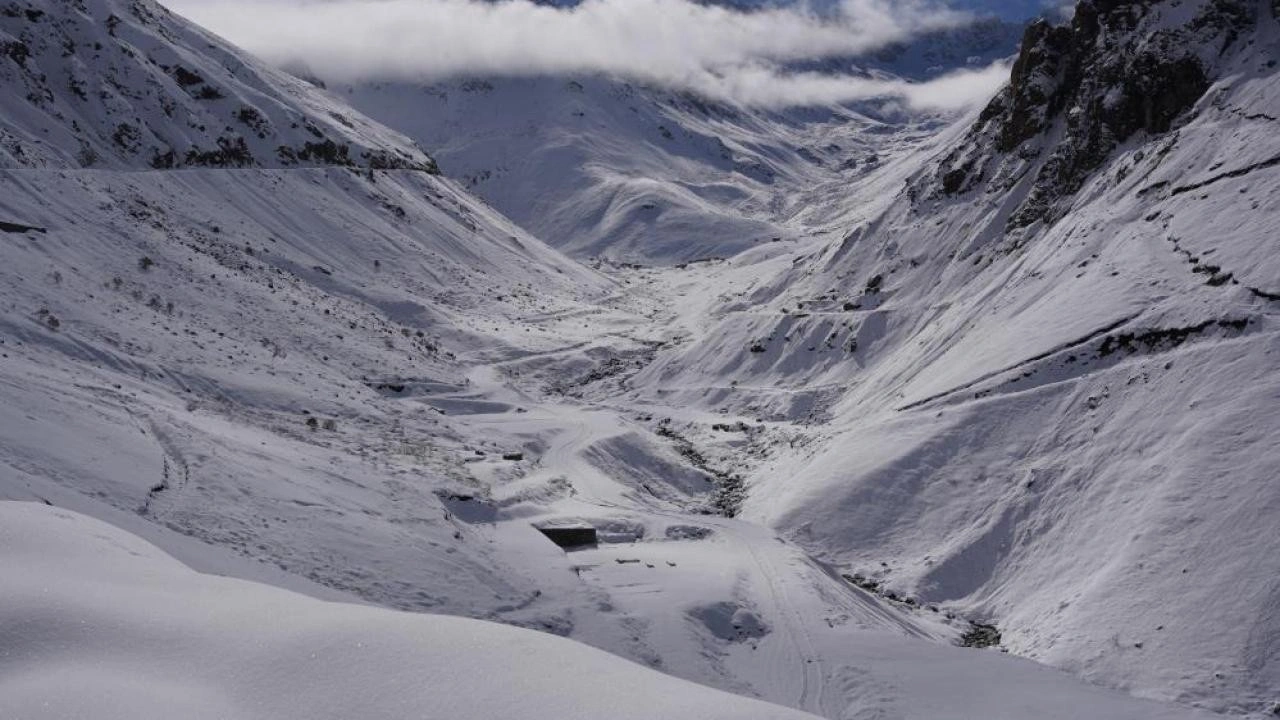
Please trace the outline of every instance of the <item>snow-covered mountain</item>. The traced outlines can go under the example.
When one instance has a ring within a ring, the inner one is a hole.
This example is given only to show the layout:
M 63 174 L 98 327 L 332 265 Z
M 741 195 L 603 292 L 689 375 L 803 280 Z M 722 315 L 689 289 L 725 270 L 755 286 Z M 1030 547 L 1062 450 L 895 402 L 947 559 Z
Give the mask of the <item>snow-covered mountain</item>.
M 1133 692 L 1236 712 L 1267 712 L 1277 686 L 1277 535 L 1270 530 L 1280 489 L 1277 483 L 1276 277 L 1273 249 L 1280 199 L 1274 179 L 1280 110 L 1275 59 L 1280 50 L 1273 7 L 1259 2 L 1082 3 L 1069 26 L 1032 26 L 1008 88 L 907 182 L 907 190 L 870 221 L 850 223 L 841 242 L 817 242 L 765 281 L 744 256 L 712 277 L 725 297 L 720 319 L 682 349 L 661 357 L 631 382 L 641 393 L 733 411 L 809 422 L 807 441 L 772 458 L 755 473 L 743 513 L 782 530 L 822 558 L 898 593 L 998 623 L 1009 650 Z
M 329 88 L 363 112 L 410 135 L 438 159 L 449 176 L 464 180 L 471 190 L 548 243 L 578 259 L 605 258 L 614 262 L 664 265 L 723 257 L 781 240 L 789 241 L 808 231 L 795 217 L 813 208 L 813 189 L 843 185 L 888 163 L 944 124 L 935 114 L 908 112 L 889 98 L 839 105 L 770 109 L 705 98 L 605 75 L 531 77 L 472 77 L 440 82 L 385 82 L 329 83 Z M 934 32 L 860 56 L 791 64 L 791 71 L 872 78 L 924 80 L 961 68 L 982 68 L 1015 52 L 1022 24 L 991 20 Z
M 972 117 L 920 116 L 887 106 L 757 111 L 595 77 L 316 86 L 271 68 L 147 0 L 14 0 L 0 7 L 0 308 L 0 500 L 0 537 L 0 618 L 0 716 L 172 716 L 175 708 L 222 717 L 473 716 L 800 717 L 782 705 L 830 718 L 1198 718 L 1271 713 L 1277 669 L 1277 485 L 1276 272 L 1279 29 L 1273 3 L 1221 0 L 1081 4 L 1066 29 L 1036 23 L 1027 33 L 1009 87 Z M 654 674 L 653 670 L 777 705 L 735 699 Z M 649 264 L 584 266 L 561 252 Z M 582 644 L 473 619 L 542 630 Z
M 895 148 L 886 135 L 920 136 L 918 124 L 844 108 L 772 112 L 705 100 L 695 96 L 604 77 L 572 77 L 467 79 L 429 85 L 406 83 L 370 83 L 332 88 L 355 106 L 429 145 L 445 170 L 537 236 L 576 257 L 665 264 L 732 255 L 749 248 L 795 237 L 787 219 L 803 208 L 801 199 L 811 186 L 844 182 L 847 175 L 879 164 Z
M 585 312 L 615 283 L 561 256 L 435 172 L 433 162 L 408 140 L 283 73 L 269 69 L 148 2 L 48 2 L 7 5 L 0 22 L 8 57 L 0 68 L 6 102 L 1 124 L 8 167 L 0 172 L 4 254 L 0 295 L 4 385 L 2 493 L 8 497 L 41 498 L 133 526 L 140 518 L 245 555 L 264 557 L 297 575 L 398 607 L 443 608 L 481 616 L 533 594 L 480 544 L 467 546 L 435 491 L 403 480 L 427 469 L 449 478 L 465 472 L 454 464 L 458 441 L 428 410 L 382 400 L 422 388 L 463 388 L 471 367 L 460 355 L 536 351 L 567 336 L 529 327 L 524 317 Z M 380 563 L 400 566 L 392 583 L 433 587 L 416 595 L 360 580 Z M 216 137 L 249 152 L 242 157 L 186 163 Z M 211 100 L 190 96 L 173 74 L 178 66 L 200 76 Z M 371 497 L 405 509 L 315 514 L 316 506 L 364 507 Z M 258 135 L 237 122 L 250 101 L 269 122 Z M 137 143 L 115 144 L 111 127 L 139 129 Z M 333 151 L 286 153 L 314 142 Z M 355 556 L 374 545 L 381 548 L 376 561 Z M 156 152 L 179 159 L 155 169 Z M 264 451 L 262 432 L 282 442 Z M 92 167 L 78 167 L 88 147 Z M 73 72 L 83 85 L 62 82 Z
M 141 3 L 108 8 L 80 3 L 55 4 L 12 3 L 5 8 L 0 46 L 7 61 L 0 69 L 0 89 L 9 99 L 0 142 L 0 161 L 7 167 L 44 168 L 310 167 L 337 166 L 433 170 L 432 160 L 401 137 L 319 97 L 299 81 L 246 60 L 211 36 L 178 20 L 157 4 Z

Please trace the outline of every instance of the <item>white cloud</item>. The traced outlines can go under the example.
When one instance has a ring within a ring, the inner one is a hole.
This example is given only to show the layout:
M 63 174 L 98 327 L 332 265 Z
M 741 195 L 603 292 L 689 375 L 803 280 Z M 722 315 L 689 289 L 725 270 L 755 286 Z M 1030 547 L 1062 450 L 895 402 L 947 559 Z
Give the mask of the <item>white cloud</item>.
M 762 67 L 738 67 L 729 73 L 712 78 L 703 78 L 689 87 L 705 95 L 756 106 L 777 107 L 832 104 L 879 98 L 900 99 L 913 109 L 948 111 L 962 110 L 989 99 L 1009 77 L 1009 66 L 1003 63 L 995 63 L 980 70 L 959 70 L 922 83 L 815 73 L 783 74 L 774 69 Z
M 170 7 L 275 64 L 302 64 L 325 79 L 343 81 L 366 79 L 435 80 L 461 76 L 607 73 L 693 91 L 720 99 L 767 106 L 837 102 L 892 95 L 918 107 L 955 108 L 987 97 L 998 85 L 997 71 L 969 72 L 920 85 L 844 76 L 784 72 L 778 65 L 790 61 L 855 54 L 879 48 L 921 32 L 956 25 L 967 16 L 923 1 L 842 0 L 821 14 L 801 5 L 746 13 L 684 0 L 586 0 L 574 8 L 554 8 L 524 0 L 493 2 L 467 0 L 161 0 Z

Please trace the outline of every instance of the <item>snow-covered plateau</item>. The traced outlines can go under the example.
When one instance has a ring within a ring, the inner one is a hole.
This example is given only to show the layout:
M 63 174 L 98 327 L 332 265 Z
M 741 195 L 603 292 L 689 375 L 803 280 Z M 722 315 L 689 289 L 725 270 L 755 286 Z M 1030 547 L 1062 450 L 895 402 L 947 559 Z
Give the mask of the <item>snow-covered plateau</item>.
M 1163 719 L 1273 716 L 1280 708 L 1280 3 L 1272 0 L 1082 0 L 1066 24 L 1031 23 L 998 95 L 968 113 L 911 110 L 889 99 L 767 111 L 611 76 L 479 77 L 427 82 L 302 79 L 262 62 L 150 0 L 0 0 L 0 718 L 498 718 Z M 976 56 L 995 52 L 991 29 L 969 35 Z M 887 77 L 895 68 L 884 55 L 864 72 Z

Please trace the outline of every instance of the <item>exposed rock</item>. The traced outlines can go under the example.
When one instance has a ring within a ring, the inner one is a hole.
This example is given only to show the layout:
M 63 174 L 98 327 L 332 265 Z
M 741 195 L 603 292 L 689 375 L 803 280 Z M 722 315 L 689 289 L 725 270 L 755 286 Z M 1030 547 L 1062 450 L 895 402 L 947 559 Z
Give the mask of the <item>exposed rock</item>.
M 1214 60 L 1257 20 L 1258 5 L 1244 0 L 1201 0 L 1190 23 L 1171 26 L 1166 16 L 1183 3 L 1142 0 L 1082 0 L 1070 24 L 1054 26 L 1042 20 L 1028 26 L 1008 84 L 985 108 L 966 140 L 943 160 L 927 183 L 947 196 L 984 188 L 990 193 L 1006 193 L 1029 177 L 1026 195 L 1008 218 L 1009 229 L 1054 217 L 1060 201 L 1077 191 L 1094 170 L 1102 165 L 1118 145 L 1141 131 L 1151 136 L 1170 132 L 1210 87 Z M 927 197 L 938 192 L 927 187 L 916 189 L 916 197 Z

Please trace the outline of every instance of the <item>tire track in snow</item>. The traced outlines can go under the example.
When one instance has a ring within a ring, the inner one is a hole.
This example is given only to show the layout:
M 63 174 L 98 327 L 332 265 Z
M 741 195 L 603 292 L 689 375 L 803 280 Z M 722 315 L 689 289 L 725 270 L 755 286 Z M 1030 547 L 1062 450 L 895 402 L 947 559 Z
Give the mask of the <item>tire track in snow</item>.
M 773 602 L 773 615 L 786 626 L 784 635 L 792 646 L 797 659 L 801 664 L 799 696 L 794 707 L 808 711 L 823 714 L 823 685 L 825 677 L 824 665 L 802 618 L 789 597 L 784 584 L 780 583 L 776 569 L 770 562 L 761 558 L 752 541 L 742 542 L 765 581 Z

